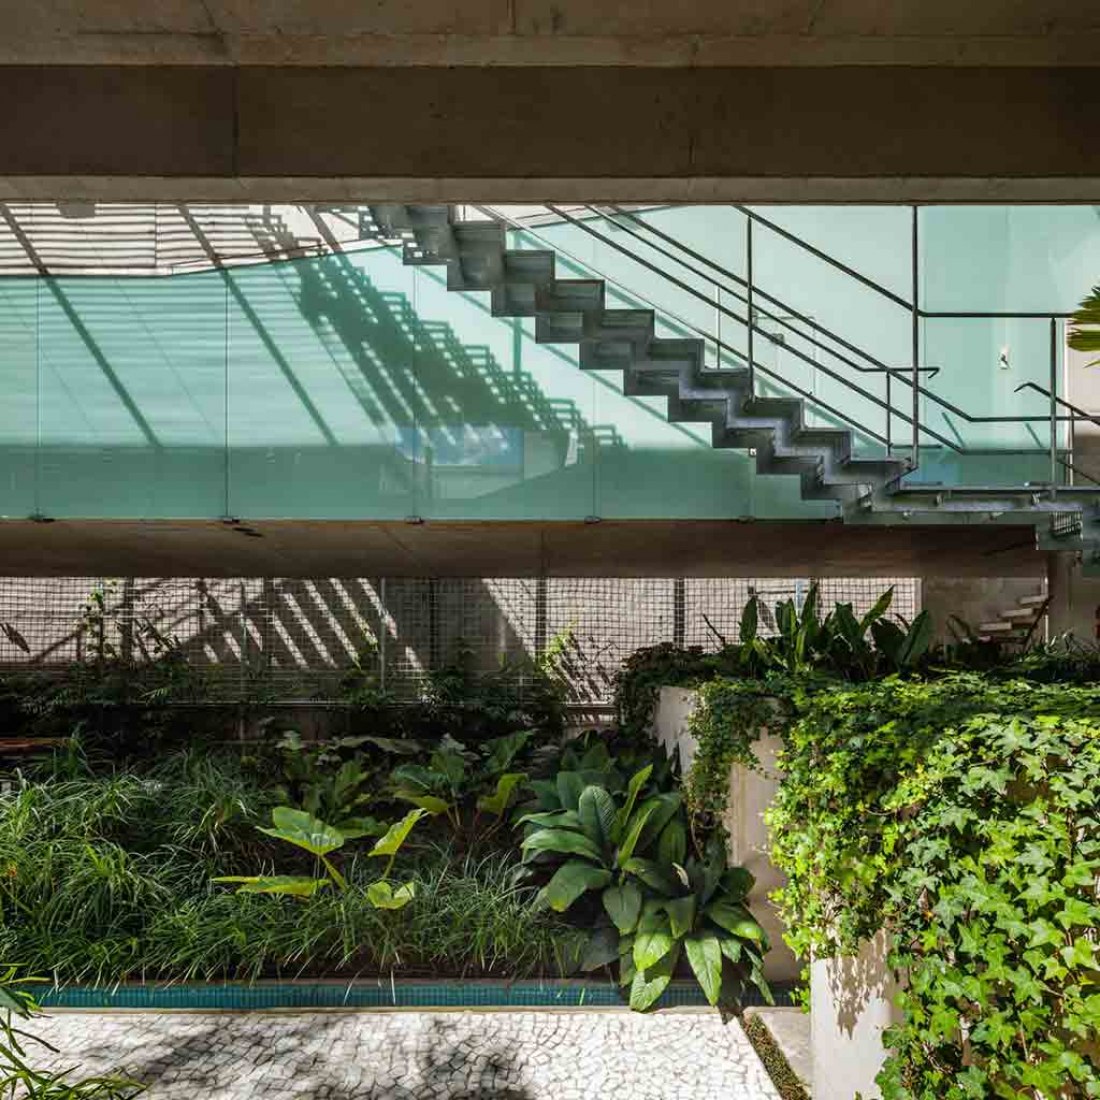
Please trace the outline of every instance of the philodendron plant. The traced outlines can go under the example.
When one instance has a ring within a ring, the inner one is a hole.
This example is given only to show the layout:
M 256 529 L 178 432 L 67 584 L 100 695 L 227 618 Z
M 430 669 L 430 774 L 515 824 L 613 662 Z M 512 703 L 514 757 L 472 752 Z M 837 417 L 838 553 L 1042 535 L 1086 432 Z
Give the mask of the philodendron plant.
M 325 873 L 311 876 L 288 875 L 224 876 L 216 878 L 216 882 L 239 884 L 238 892 L 287 895 L 307 899 L 330 887 L 345 892 L 348 881 L 328 857 L 340 849 L 350 837 L 305 811 L 283 806 L 272 809 L 272 828 L 260 828 L 261 832 L 308 852 L 316 858 L 317 870 Z M 388 828 L 372 847 L 367 856 L 387 860 L 381 877 L 367 887 L 367 900 L 378 909 L 400 909 L 414 898 L 415 886 L 411 881 L 394 888 L 389 878 L 397 854 L 417 822 L 428 813 L 424 809 L 415 809 Z
M 522 846 L 527 871 L 555 869 L 539 894 L 542 901 L 557 912 L 565 912 L 589 892 L 597 892 L 603 912 L 580 966 L 590 970 L 619 961 L 621 983 L 630 987 L 630 1007 L 643 1012 L 664 993 L 683 953 L 710 1003 L 736 1008 L 747 980 L 770 996 L 761 972 L 767 937 L 744 904 L 754 879 L 744 868 L 726 869 L 724 847 L 715 843 L 702 860 L 688 855 L 687 823 L 679 793 L 666 792 L 640 798 L 652 771 L 648 766 L 631 777 L 625 793 L 618 799 L 604 787 L 585 783 L 578 773 L 559 773 L 554 792 L 544 791 L 544 800 L 556 800 L 561 808 L 526 814 L 520 820 L 527 832 Z
M 740 1005 L 746 984 L 754 984 L 771 1004 L 771 994 L 762 973 L 763 957 L 769 946 L 765 932 L 743 903 L 755 880 L 745 868 L 726 868 L 724 850 L 719 844 L 703 859 L 691 857 L 683 864 L 674 864 L 664 876 L 672 890 L 657 887 L 651 880 L 641 886 L 628 882 L 619 892 L 614 905 L 608 907 L 618 940 L 617 947 L 621 984 L 630 986 L 630 1005 L 637 1010 L 645 1010 L 655 1003 L 668 985 L 683 954 L 710 1004 L 735 1009 Z M 605 931 L 606 950 L 610 948 L 616 937 Z

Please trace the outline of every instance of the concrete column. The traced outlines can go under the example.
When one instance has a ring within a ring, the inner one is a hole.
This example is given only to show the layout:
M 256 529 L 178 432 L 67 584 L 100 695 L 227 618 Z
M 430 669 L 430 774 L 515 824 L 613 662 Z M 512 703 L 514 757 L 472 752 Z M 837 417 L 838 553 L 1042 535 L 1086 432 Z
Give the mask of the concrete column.
M 852 1100 L 858 1093 L 866 1100 L 878 1100 L 881 1094 L 874 1081 L 887 1055 L 881 1039 L 884 1029 L 899 1021 L 900 1014 L 893 1002 L 898 988 L 886 965 L 887 945 L 885 933 L 880 932 L 873 940 L 868 941 L 857 955 L 815 960 L 811 963 L 811 1038 L 814 1100 Z
M 1048 609 L 1050 637 L 1071 633 L 1077 640 L 1086 644 L 1100 640 L 1097 629 L 1100 622 L 1100 576 L 1084 576 L 1078 555 L 1070 553 L 1050 554 L 1049 571 L 1049 590 L 1052 598 Z
M 743 865 L 754 875 L 756 882 L 747 900 L 754 915 L 767 932 L 772 947 L 764 961 L 764 975 L 768 980 L 789 981 L 799 978 L 801 965 L 783 939 L 784 925 L 768 895 L 784 884 L 785 878 L 771 861 L 769 840 L 763 814 L 774 798 L 780 780 L 776 762 L 782 741 L 774 734 L 764 730 L 753 748 L 761 765 L 759 770 L 736 765 L 731 769 L 727 811 L 722 820 L 729 838 L 730 864 Z M 682 769 L 685 776 L 690 770 L 698 744 L 687 726 L 698 699 L 697 693 L 683 688 L 665 687 L 661 691 L 653 727 L 656 738 L 669 751 L 679 749 Z

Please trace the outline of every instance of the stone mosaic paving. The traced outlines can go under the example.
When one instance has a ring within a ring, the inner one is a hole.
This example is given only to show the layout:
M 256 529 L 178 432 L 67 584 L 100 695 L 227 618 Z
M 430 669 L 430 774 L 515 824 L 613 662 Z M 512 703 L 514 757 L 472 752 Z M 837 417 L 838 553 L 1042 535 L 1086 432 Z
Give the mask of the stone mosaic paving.
M 644 1017 L 619 1011 L 512 1011 L 504 1012 L 116 1013 L 58 1012 L 34 1025 L 36 1032 L 60 1049 L 56 1066 L 80 1064 L 85 1074 L 121 1068 L 148 1084 L 147 1100 L 475 1100 L 585 1100 L 602 1096 L 652 1100 L 778 1100 L 778 1095 L 737 1022 L 723 1025 L 715 1012 L 676 1010 Z

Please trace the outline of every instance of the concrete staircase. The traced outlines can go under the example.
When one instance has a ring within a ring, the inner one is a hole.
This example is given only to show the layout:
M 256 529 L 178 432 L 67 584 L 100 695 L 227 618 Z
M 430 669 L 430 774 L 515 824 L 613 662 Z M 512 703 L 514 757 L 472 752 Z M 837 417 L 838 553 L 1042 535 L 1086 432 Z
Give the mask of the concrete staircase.
M 1025 646 L 1033 637 L 1047 608 L 1050 597 L 1044 593 L 1021 597 L 1015 606 L 1000 613 L 995 620 L 978 624 L 978 636 L 983 641 L 995 641 Z
M 846 510 L 870 493 L 896 482 L 909 468 L 903 459 L 853 457 L 851 430 L 807 426 L 802 399 L 756 396 L 749 367 L 706 369 L 703 339 L 657 337 L 654 310 L 607 308 L 605 283 L 599 279 L 558 279 L 555 274 L 556 258 L 551 250 L 507 249 L 504 225 L 494 221 L 458 221 L 453 207 L 442 205 L 371 205 L 369 230 L 380 239 L 402 244 L 404 262 L 411 265 L 445 265 L 448 290 L 489 292 L 495 316 L 534 318 L 536 341 L 548 344 L 565 343 L 577 346 L 582 369 L 622 371 L 627 395 L 668 397 L 668 418 L 675 422 L 710 423 L 714 447 L 746 449 L 754 455 L 757 474 L 798 476 L 805 499 L 835 499 Z

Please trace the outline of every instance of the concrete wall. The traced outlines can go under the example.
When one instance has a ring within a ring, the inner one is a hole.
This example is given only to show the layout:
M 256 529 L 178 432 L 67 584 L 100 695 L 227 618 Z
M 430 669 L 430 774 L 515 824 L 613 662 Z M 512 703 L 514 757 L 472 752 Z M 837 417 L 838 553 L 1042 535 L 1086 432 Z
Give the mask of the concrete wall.
M 783 926 L 768 895 L 784 883 L 784 878 L 770 861 L 767 829 L 762 815 L 772 800 L 779 783 L 775 758 L 782 744 L 777 736 L 764 731 L 754 747 L 761 768 L 753 771 L 737 764 L 731 771 L 728 807 L 723 820 L 729 839 L 730 864 L 745 866 L 757 879 L 747 901 L 754 915 L 765 929 L 771 942 L 771 949 L 765 960 L 764 973 L 769 980 L 783 981 L 798 979 L 801 969 L 800 964 L 782 938 Z M 684 775 L 689 773 L 696 749 L 696 740 L 687 727 L 697 701 L 697 693 L 683 688 L 663 687 L 653 721 L 654 735 L 670 752 L 678 748 Z
M 1046 586 L 1046 562 L 1042 556 L 1034 554 L 1031 576 L 1000 576 L 973 577 L 927 576 L 921 580 L 922 606 L 931 613 L 935 626 L 937 640 L 949 641 L 953 638 L 947 625 L 951 616 L 956 616 L 975 628 L 984 622 L 999 621 L 1003 612 L 1015 609 L 1021 597 L 1045 594 Z M 1039 640 L 1044 636 L 1041 626 L 1036 632 Z
M 880 933 L 855 956 L 813 960 L 811 967 L 811 1038 L 814 1100 L 851 1100 L 859 1094 L 866 1100 L 877 1100 L 881 1095 L 874 1080 L 885 1058 L 882 1030 L 900 1021 L 900 1013 L 892 1001 L 898 988 L 886 965 L 887 946 L 885 933 Z

